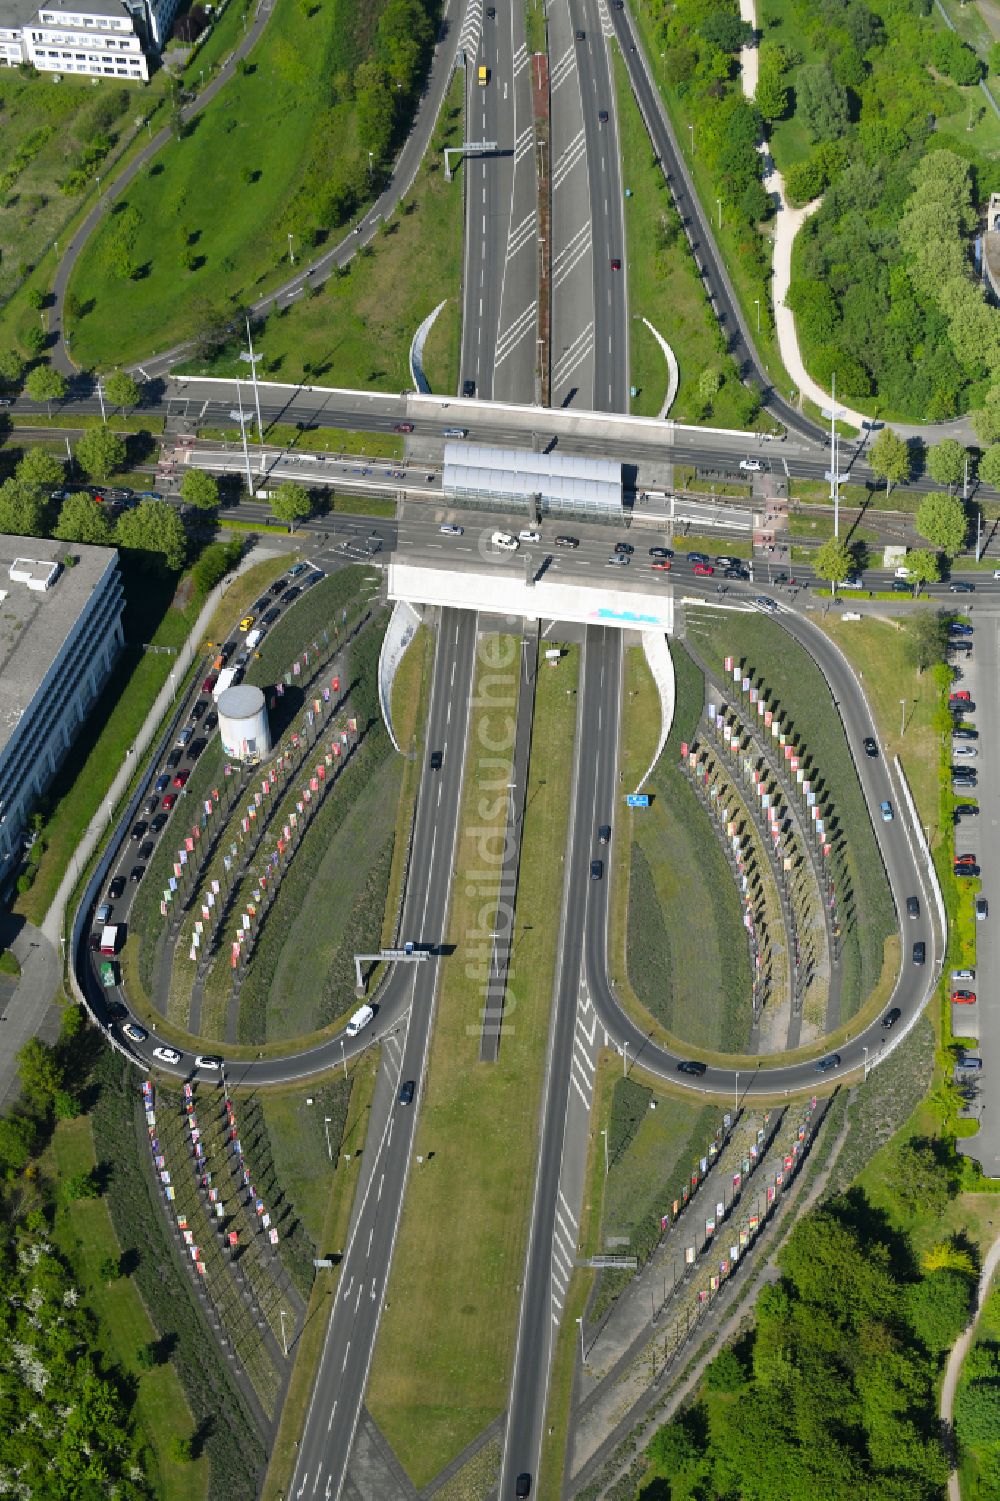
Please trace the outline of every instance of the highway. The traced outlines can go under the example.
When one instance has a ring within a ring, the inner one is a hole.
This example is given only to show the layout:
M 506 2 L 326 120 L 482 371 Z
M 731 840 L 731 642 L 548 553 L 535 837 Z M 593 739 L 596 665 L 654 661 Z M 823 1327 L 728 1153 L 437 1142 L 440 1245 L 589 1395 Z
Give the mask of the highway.
M 373 1119 L 365 1152 L 365 1187 L 355 1211 L 289 1495 L 337 1498 L 343 1485 L 367 1383 L 406 1186 L 432 1028 L 440 958 L 436 956 L 420 965 L 394 967 L 381 996 L 378 1023 L 384 1033 L 383 1014 L 401 1029 L 401 1059 L 395 1072 L 397 1084 L 411 1080 L 417 1085 L 414 1103 L 409 1106 L 397 1102 L 398 1087 L 385 1100 L 384 1118 Z M 440 772 L 424 767 L 401 931 L 419 946 L 439 946 L 445 933 L 458 828 L 477 624 L 475 615 L 444 611 L 438 636 L 426 746 L 444 753 Z
M 465 35 L 471 39 L 473 25 L 481 30 L 476 48 L 467 48 L 466 89 L 466 132 L 470 142 L 496 143 L 498 152 L 468 156 L 464 161 L 466 218 L 460 389 L 483 400 L 528 401 L 534 398 L 537 320 L 536 191 L 529 68 L 522 7 L 501 5 L 470 8 Z M 488 83 L 478 83 L 478 66 L 488 68 Z

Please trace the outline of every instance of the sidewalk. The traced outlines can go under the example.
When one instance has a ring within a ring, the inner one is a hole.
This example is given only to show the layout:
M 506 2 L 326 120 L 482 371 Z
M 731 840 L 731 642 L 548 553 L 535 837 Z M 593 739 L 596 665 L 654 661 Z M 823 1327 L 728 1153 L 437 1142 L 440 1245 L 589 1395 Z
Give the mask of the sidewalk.
M 956 1342 L 949 1353 L 941 1390 L 939 1411 L 941 1422 L 950 1429 L 953 1417 L 953 1407 L 958 1378 L 973 1339 L 979 1316 L 988 1294 L 991 1281 L 1000 1260 L 1000 1235 L 990 1247 L 983 1264 L 978 1285 L 975 1312 L 968 1326 Z M 948 1487 L 949 1501 L 961 1501 L 961 1493 L 957 1469 L 953 1468 L 949 1474 Z

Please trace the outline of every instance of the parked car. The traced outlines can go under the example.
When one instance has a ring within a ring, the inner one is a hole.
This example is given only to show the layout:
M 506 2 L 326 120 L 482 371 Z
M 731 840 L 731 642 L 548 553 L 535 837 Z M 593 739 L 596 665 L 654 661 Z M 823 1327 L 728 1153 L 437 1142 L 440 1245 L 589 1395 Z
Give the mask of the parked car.
M 956 989 L 951 994 L 951 1000 L 953 1004 L 976 1004 L 977 998 L 975 992 L 967 989 Z
M 977 921 L 987 921 L 989 908 L 988 901 L 985 897 L 980 896 L 976 898 L 975 907 L 975 915 Z

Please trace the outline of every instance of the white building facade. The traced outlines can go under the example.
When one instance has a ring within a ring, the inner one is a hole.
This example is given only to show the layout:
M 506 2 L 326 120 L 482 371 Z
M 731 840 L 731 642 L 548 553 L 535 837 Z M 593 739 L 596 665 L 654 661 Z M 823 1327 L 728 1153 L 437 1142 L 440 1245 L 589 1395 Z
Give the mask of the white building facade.
M 27 62 L 48 75 L 66 76 L 71 75 L 149 81 L 149 54 L 155 55 L 166 45 L 180 0 L 71 0 L 55 0 L 38 8 L 38 0 L 0 0 L 0 66 L 15 67 Z

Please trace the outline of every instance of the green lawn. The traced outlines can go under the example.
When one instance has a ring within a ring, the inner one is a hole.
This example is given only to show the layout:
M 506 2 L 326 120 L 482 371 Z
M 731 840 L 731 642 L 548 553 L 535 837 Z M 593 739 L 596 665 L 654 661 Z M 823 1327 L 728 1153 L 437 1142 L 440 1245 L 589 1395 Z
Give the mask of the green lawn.
M 694 1047 L 736 1052 L 744 1050 L 749 1036 L 751 983 L 748 952 L 737 891 L 714 830 L 678 763 L 680 742 L 691 738 L 703 704 L 703 676 L 682 647 L 672 644 L 677 683 L 677 697 L 673 729 L 648 787 L 654 796 L 650 809 L 630 816 L 632 841 L 626 952 L 627 975 L 640 1005 L 665 1029 Z M 637 693 L 656 694 L 648 671 L 643 668 Z M 625 711 L 624 739 L 629 735 L 629 710 Z
M 661 347 L 641 321 L 645 316 L 673 348 L 681 376 L 677 397 L 668 415 L 682 421 L 701 420 L 706 406 L 698 396 L 698 381 L 706 366 L 730 375 L 712 404 L 710 421 L 725 426 L 739 426 L 732 395 L 737 377 L 732 362 L 720 351 L 718 327 L 697 272 L 662 170 L 656 159 L 617 47 L 613 49 L 623 181 L 633 193 L 625 202 L 629 289 L 631 382 L 639 389 L 631 409 L 638 415 L 657 417 L 668 387 L 668 369 Z M 664 230 L 673 240 L 665 246 L 660 238 Z
M 252 0 L 228 0 L 221 15 L 190 59 L 184 74 L 185 86 L 190 89 L 200 87 L 203 79 L 207 82 L 221 63 L 242 39 L 253 10 Z
M 137 1351 L 158 1337 L 132 1277 L 121 1277 L 106 1283 L 98 1269 L 106 1256 L 118 1260 L 121 1252 L 104 1198 L 74 1201 L 56 1209 L 53 1225 L 54 1242 L 75 1269 L 85 1299 L 95 1312 L 99 1344 L 135 1384 L 135 1419 L 152 1452 L 150 1476 L 157 1483 L 154 1493 L 158 1501 L 197 1501 L 208 1494 L 208 1460 L 204 1457 L 180 1466 L 169 1455 L 174 1438 L 190 1438 L 195 1428 L 182 1385 L 170 1360 L 144 1371 L 136 1360 Z M 83 1116 L 58 1123 L 44 1166 L 61 1180 L 94 1169 L 96 1158 L 90 1118 Z
M 316 151 L 337 142 L 336 166 L 362 150 L 350 91 L 334 82 L 340 73 L 350 73 L 364 59 L 378 4 L 358 8 L 345 0 L 330 0 L 326 5 L 277 5 L 246 72 L 236 74 L 179 141 L 173 139 L 139 177 L 82 253 L 70 286 L 87 312 L 70 325 L 76 362 L 103 365 L 139 358 L 194 332 L 204 320 L 206 300 L 214 306 L 229 297 L 249 301 L 289 271 L 287 231 L 295 225 L 291 207 L 308 174 L 315 175 Z M 131 281 L 116 274 L 109 261 L 109 249 L 129 217 L 133 222 L 130 252 L 139 272 Z M 180 256 L 192 252 L 192 269 L 181 269 Z
M 460 293 L 463 232 L 463 183 L 460 169 L 449 184 L 443 177 L 443 149 L 462 139 L 462 74 L 458 72 L 443 108 L 436 135 L 407 199 L 368 249 L 352 259 L 345 275 L 329 277 L 318 296 L 303 298 L 270 316 L 254 340 L 268 378 L 284 381 L 321 380 L 328 385 L 396 391 L 410 387 L 409 351 L 414 331 L 439 302 L 446 299 L 425 346 L 425 370 L 433 390 L 454 392 L 457 383 L 460 333 Z M 191 361 L 182 370 L 234 376 L 244 369 L 233 349 L 210 363 Z M 383 452 L 384 438 L 366 434 L 360 441 L 369 452 Z M 319 432 L 305 440 L 303 447 L 320 446 Z M 413 276 L 412 267 L 420 266 L 420 276 Z
M 473 711 L 449 931 L 458 948 L 443 971 L 415 1152 L 426 1160 L 413 1166 L 369 1390 L 368 1406 L 416 1485 L 424 1485 L 505 1407 L 518 1313 L 556 955 L 557 924 L 537 922 L 538 911 L 551 909 L 561 887 L 576 706 L 577 652 L 572 648 L 555 671 L 539 671 L 511 977 L 500 1057 L 496 1064 L 479 1063 L 479 1014 L 489 947 L 478 936 L 488 926 L 480 910 L 489 892 L 464 878 L 483 864 L 476 835 L 487 827 L 503 828 L 505 800 L 483 795 L 498 784 L 497 756 L 485 757 L 479 736 L 488 708 Z M 516 699 L 517 646 L 514 651 L 511 694 Z
M 857 1012 L 878 982 L 883 970 L 886 940 L 895 930 L 895 917 L 867 805 L 862 795 L 841 721 L 824 678 L 808 654 L 779 626 L 760 615 L 723 615 L 702 609 L 688 611 L 688 629 L 707 663 L 720 670 L 726 654 L 741 659 L 760 676 L 814 766 L 845 835 L 844 873 L 839 882 L 841 900 L 847 902 L 842 954 L 841 1021 L 845 1021 Z

